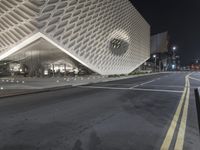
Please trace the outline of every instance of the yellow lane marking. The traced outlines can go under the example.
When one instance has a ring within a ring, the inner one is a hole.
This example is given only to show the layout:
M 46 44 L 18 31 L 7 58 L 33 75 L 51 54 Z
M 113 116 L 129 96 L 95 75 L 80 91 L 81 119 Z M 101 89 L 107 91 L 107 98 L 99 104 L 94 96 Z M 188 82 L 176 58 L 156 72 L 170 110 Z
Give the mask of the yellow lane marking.
M 192 73 L 189 73 L 185 78 L 185 84 L 184 91 L 181 97 L 181 99 L 178 106 L 171 123 L 161 147 L 161 150 L 168 150 L 170 147 L 173 137 L 178 121 L 178 120 L 180 116 L 182 107 L 185 107 L 184 108 L 184 111 L 181 120 L 181 124 L 179 129 L 178 138 L 176 142 L 175 149 L 177 148 L 177 150 L 182 150 L 184 142 L 185 131 L 186 127 L 187 116 L 188 110 L 189 101 L 190 87 L 189 78 Z M 185 104 L 184 103 L 184 99 L 186 101 Z M 186 96 L 186 100 L 185 99 Z
M 175 146 L 175 150 L 181 150 L 183 149 L 184 141 L 185 134 L 186 128 L 187 119 L 188 111 L 189 104 L 190 90 L 190 84 L 189 79 L 187 80 L 188 84 L 187 94 L 184 107 L 182 116 L 181 121 L 181 122 L 178 133 L 177 140 Z
M 181 97 L 181 99 L 178 106 L 174 116 L 171 123 L 166 135 L 166 136 L 161 147 L 161 150 L 168 150 L 170 146 L 174 133 L 175 129 L 177 125 L 178 120 L 180 115 L 182 106 L 184 102 L 185 97 L 187 89 L 187 87 L 186 89 L 188 82 L 187 84 L 187 79 L 184 80 L 186 80 L 185 85 L 184 91 Z

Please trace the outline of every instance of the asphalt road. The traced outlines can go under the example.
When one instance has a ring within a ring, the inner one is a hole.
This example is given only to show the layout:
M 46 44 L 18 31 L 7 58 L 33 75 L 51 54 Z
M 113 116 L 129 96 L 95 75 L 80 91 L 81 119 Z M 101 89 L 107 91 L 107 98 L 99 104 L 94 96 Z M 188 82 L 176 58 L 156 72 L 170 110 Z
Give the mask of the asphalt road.
M 73 87 L 56 91 L 13 97 L 0 99 L 0 150 L 145 150 L 168 149 L 173 149 L 177 147 L 181 149 L 192 150 L 198 150 L 200 146 L 200 142 L 193 88 L 200 86 L 200 73 L 194 73 L 187 76 L 190 73 L 164 73 L 160 74 L 110 82 Z

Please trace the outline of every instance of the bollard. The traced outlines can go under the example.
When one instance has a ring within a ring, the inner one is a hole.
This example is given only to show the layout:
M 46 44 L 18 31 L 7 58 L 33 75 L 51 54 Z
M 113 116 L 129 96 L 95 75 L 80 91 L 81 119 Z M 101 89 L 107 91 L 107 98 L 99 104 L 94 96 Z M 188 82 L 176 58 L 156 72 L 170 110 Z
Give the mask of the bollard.
M 198 94 L 200 94 L 198 89 L 197 87 L 194 91 L 195 95 L 196 106 L 197 110 L 198 123 L 199 129 L 199 135 L 200 133 L 200 95 Z

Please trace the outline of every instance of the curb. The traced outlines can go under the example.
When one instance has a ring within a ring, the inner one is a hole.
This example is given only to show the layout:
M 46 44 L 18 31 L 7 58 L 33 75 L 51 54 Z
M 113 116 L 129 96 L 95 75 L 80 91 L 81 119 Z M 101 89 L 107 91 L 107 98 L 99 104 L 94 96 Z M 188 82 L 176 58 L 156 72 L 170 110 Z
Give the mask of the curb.
M 29 95 L 33 94 L 42 93 L 54 91 L 65 89 L 73 87 L 72 85 L 65 85 L 67 86 L 63 86 L 48 88 L 42 89 L 38 89 L 34 91 L 26 92 L 21 92 L 8 95 L 5 95 L 1 96 L 0 94 L 0 99 L 5 98 L 13 97 L 18 96 Z
M 5 98 L 13 97 L 17 96 L 28 95 L 40 93 L 55 91 L 59 90 L 66 89 L 73 87 L 81 86 L 86 85 L 98 83 L 103 83 L 112 81 L 116 81 L 128 79 L 133 78 L 145 76 L 155 75 L 157 74 L 168 73 L 166 72 L 161 72 L 159 73 L 151 73 L 145 74 L 135 75 L 129 76 L 118 78 L 114 78 L 109 80 L 109 77 L 107 80 L 103 81 L 93 82 L 83 83 L 68 85 L 61 86 L 55 87 L 46 88 L 42 89 L 37 89 L 33 91 L 25 92 L 21 92 L 8 95 L 5 95 L 1 96 L 0 94 L 0 99 Z
M 127 76 L 119 78 L 114 78 L 109 80 L 109 77 L 108 79 L 104 81 L 92 82 L 85 83 L 75 84 L 72 85 L 73 87 L 86 85 L 98 83 L 102 83 L 114 81 L 124 80 L 132 78 L 140 77 L 153 75 L 167 73 L 169 72 L 161 72 L 159 73 L 153 73 L 143 74 L 137 75 Z

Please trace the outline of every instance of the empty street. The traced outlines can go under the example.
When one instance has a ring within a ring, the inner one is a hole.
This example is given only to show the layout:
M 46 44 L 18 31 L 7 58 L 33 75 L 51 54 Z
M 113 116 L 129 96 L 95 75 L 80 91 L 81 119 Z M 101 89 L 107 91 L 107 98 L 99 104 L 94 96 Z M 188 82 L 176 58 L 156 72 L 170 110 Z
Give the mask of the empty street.
M 115 81 L 71 87 L 64 89 L 54 91 L 3 98 L 0 99 L 0 150 L 136 150 L 175 149 L 196 150 L 200 147 L 197 114 L 194 93 L 194 88 L 200 87 L 200 73 L 192 73 L 188 72 L 182 73 L 163 73 L 138 77 Z

